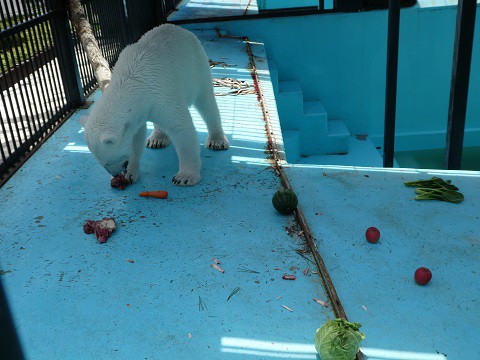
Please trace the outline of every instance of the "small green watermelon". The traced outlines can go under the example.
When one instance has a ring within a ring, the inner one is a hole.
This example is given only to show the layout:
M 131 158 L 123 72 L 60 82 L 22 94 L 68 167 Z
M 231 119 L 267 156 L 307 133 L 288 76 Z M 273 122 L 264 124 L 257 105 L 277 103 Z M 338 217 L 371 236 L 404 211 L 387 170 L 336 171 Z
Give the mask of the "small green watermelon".
M 284 215 L 288 215 L 293 213 L 296 209 L 298 201 L 296 194 L 290 189 L 281 189 L 276 192 L 273 197 L 272 200 L 273 205 L 278 212 Z

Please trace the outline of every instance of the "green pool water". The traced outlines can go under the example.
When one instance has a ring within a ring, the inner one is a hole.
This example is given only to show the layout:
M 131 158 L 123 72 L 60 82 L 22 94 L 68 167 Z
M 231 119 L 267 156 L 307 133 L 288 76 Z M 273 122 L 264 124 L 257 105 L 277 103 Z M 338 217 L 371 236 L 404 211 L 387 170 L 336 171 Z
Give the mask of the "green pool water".
M 399 166 L 399 167 L 410 168 L 437 169 L 444 169 L 445 167 L 444 163 L 445 153 L 445 149 L 429 149 L 427 150 L 403 151 L 395 153 L 395 158 Z M 480 170 L 480 146 L 475 147 L 467 147 L 463 149 L 462 164 L 462 170 Z

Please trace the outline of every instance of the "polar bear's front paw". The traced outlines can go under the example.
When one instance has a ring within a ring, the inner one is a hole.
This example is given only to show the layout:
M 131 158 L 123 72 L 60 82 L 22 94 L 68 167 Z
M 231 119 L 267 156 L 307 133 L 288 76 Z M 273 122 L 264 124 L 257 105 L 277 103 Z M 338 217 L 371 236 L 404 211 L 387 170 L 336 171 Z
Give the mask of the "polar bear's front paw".
M 192 186 L 198 183 L 201 179 L 200 175 L 196 174 L 190 174 L 178 172 L 172 179 L 172 183 L 179 186 Z
M 208 149 L 219 150 L 225 150 L 229 149 L 229 142 L 224 133 L 220 133 L 222 134 L 214 135 L 209 135 L 205 144 L 205 145 Z
M 134 163 L 132 166 L 130 162 L 124 174 L 124 177 L 131 183 L 133 183 L 137 181 L 139 177 L 139 164 L 135 165 Z
M 166 134 L 162 132 L 158 132 L 154 130 L 151 135 L 147 138 L 146 145 L 147 147 L 152 148 L 164 148 L 168 146 L 170 142 L 170 138 Z

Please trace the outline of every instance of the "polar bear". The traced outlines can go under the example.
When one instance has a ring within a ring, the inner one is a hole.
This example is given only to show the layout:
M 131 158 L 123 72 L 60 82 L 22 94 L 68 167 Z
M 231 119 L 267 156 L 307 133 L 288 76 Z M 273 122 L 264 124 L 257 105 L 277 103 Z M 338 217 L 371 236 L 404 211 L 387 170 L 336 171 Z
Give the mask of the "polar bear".
M 145 143 L 146 135 L 146 121 L 153 121 L 154 129 L 146 141 L 146 145 L 151 148 L 167 147 L 171 139 L 175 147 L 179 161 L 179 170 L 172 180 L 175 185 L 192 186 L 200 182 L 200 149 L 197 134 L 189 110 L 189 106 L 195 106 L 205 122 L 208 130 L 208 136 L 205 147 L 215 150 L 225 150 L 229 148 L 229 142 L 224 133 L 218 108 L 213 90 L 209 60 L 200 42 L 194 34 L 178 26 L 166 24 L 149 31 L 136 43 L 125 48 L 120 54 L 112 75 L 110 84 L 93 108 L 89 116 L 82 118 L 85 139 L 90 150 L 104 168 L 114 177 L 122 173 L 129 182 L 134 182 L 138 179 L 140 159 Z

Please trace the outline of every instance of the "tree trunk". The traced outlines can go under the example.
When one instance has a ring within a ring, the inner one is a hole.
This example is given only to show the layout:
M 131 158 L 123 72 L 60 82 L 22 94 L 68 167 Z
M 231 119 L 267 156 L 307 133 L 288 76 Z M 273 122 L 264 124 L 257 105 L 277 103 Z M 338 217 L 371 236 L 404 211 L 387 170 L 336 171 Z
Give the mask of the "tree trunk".
M 68 7 L 70 16 L 70 20 L 74 27 L 78 37 L 87 55 L 89 61 L 94 71 L 98 84 L 98 85 L 102 92 L 108 87 L 111 79 L 111 71 L 108 63 L 102 54 L 94 35 L 90 24 L 79 0 L 68 0 Z

